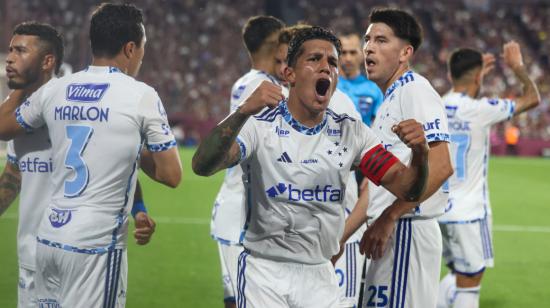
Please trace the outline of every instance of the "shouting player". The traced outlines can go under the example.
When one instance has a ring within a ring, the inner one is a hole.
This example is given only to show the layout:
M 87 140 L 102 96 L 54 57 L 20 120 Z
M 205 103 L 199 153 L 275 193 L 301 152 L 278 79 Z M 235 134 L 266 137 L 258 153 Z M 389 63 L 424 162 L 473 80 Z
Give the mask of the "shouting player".
M 143 141 L 151 153 L 141 158 L 145 172 L 156 180 L 172 187 L 178 186 L 181 176 L 181 166 L 173 135 L 170 130 L 162 104 L 154 89 L 134 79 L 140 68 L 146 41 L 141 11 L 132 5 L 103 4 L 93 13 L 90 28 L 90 37 L 93 57 L 92 66 L 81 72 L 50 81 L 36 91 L 18 107 L 25 94 L 20 90 L 15 90 L 0 108 L 0 138 L 8 139 L 47 125 L 52 149 L 52 177 L 53 196 L 42 216 L 37 233 L 36 291 L 39 306 L 58 307 L 121 307 L 125 306 L 127 265 L 126 257 L 127 215 L 135 188 L 140 150 Z
M 238 257 L 243 250 L 242 245 L 245 221 L 245 192 L 242 178 L 243 174 L 241 167 L 228 168 L 224 181 L 216 198 L 212 214 L 211 235 L 218 243 L 218 247 L 221 263 L 225 308 L 235 307 L 237 280 L 237 271 Z M 239 79 L 232 87 L 230 102 L 230 112 L 234 112 L 243 101 L 259 86 L 262 81 L 267 81 L 279 85 L 279 80 L 275 77 L 276 67 L 274 60 L 275 53 L 278 43 L 279 32 L 284 26 L 283 22 L 271 16 L 256 16 L 249 19 L 243 28 L 243 40 L 251 61 L 251 70 Z
M 416 201 L 423 192 L 428 174 L 426 141 L 422 127 L 418 122 L 408 119 L 395 124 L 393 129 L 395 134 L 411 147 L 414 154 L 410 166 L 406 167 L 380 145 L 376 136 L 361 122 L 343 115 L 336 114 L 327 107 L 336 87 L 338 58 L 340 50 L 340 41 L 331 33 L 317 26 L 299 33 L 290 41 L 285 78 L 290 86 L 289 99 L 284 101 L 280 86 L 265 81 L 228 117 L 224 120 L 202 141 L 193 158 L 193 170 L 200 175 L 209 176 L 220 170 L 238 164 L 243 168 L 246 193 L 247 215 L 245 230 L 245 250 L 239 257 L 238 304 L 251 307 L 335 307 L 340 297 L 334 269 L 329 260 L 337 252 L 344 221 L 343 199 L 351 168 L 358 167 L 375 183 L 386 187 L 401 199 Z
M 540 96 L 536 85 L 529 76 L 523 62 L 519 44 L 513 41 L 503 45 L 503 61 L 514 73 L 523 86 L 523 94 L 513 100 L 483 97 L 479 98 L 484 76 L 494 67 L 495 57 L 490 54 L 482 55 L 479 51 L 467 48 L 458 49 L 451 54 L 448 65 L 453 88 L 443 99 L 446 107 L 452 144 L 451 151 L 456 171 L 449 181 L 449 203 L 445 214 L 439 218 L 443 239 L 443 256 L 451 272 L 442 280 L 437 307 L 474 308 L 479 306 L 479 295 L 483 273 L 486 267 L 493 267 L 493 254 L 491 230 L 491 212 L 487 184 L 489 148 L 489 136 L 491 125 L 508 119 L 538 105 L 540 101 Z

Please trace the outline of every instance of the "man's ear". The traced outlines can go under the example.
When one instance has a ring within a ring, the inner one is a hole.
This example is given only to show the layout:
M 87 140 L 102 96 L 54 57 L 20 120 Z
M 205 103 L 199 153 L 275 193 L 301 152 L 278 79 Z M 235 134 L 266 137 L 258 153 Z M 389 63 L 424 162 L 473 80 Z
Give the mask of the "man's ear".
M 411 44 L 406 44 L 408 45 L 405 45 L 401 52 L 401 54 L 399 60 L 401 63 L 408 62 L 412 57 L 414 53 L 414 49 Z
M 129 59 L 132 58 L 136 50 L 137 46 L 134 41 L 129 41 L 131 42 L 127 42 L 123 47 L 123 52 L 125 57 Z
M 284 70 L 284 76 L 287 81 L 292 88 L 295 84 L 296 76 L 293 68 L 289 66 L 286 66 Z
M 42 70 L 46 71 L 49 70 L 53 71 L 55 70 L 56 62 L 57 62 L 55 56 L 52 54 L 48 54 L 44 56 L 42 63 Z

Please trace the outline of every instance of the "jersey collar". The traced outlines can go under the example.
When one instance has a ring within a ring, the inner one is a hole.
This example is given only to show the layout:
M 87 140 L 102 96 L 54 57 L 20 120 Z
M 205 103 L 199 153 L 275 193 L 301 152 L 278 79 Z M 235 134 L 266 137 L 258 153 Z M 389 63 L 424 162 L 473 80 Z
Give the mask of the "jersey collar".
M 96 73 L 122 73 L 122 72 L 119 68 L 111 66 L 94 66 L 90 65 L 84 70 L 85 72 Z
M 409 70 L 406 72 L 401 76 L 387 89 L 385 94 L 384 95 L 384 99 L 385 99 L 391 95 L 397 88 L 404 85 L 412 76 L 413 72 L 412 70 Z
M 313 127 L 308 127 L 300 123 L 295 119 L 292 116 L 288 109 L 287 100 L 281 101 L 279 105 L 283 119 L 293 128 L 299 132 L 308 135 L 314 135 L 318 133 L 323 129 L 327 122 L 327 115 L 325 111 L 323 119 L 320 123 Z

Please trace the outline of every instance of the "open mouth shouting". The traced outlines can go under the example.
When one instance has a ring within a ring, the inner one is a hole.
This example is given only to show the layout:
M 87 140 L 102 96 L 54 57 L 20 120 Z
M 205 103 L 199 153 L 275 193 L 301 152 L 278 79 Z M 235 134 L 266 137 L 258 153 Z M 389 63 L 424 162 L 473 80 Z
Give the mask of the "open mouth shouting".
M 321 78 L 316 81 L 315 87 L 316 91 L 316 94 L 319 100 L 325 100 L 329 90 L 331 83 L 330 79 L 326 78 Z
M 365 62 L 366 70 L 369 71 L 373 69 L 373 68 L 376 64 L 376 63 L 372 58 L 368 58 L 368 56 L 365 60 Z

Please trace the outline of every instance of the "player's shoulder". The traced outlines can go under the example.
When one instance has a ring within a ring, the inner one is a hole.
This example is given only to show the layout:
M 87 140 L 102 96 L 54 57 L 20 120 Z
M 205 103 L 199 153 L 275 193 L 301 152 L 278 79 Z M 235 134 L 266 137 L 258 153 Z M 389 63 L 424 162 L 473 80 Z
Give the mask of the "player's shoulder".
M 285 102 L 284 100 L 279 103 L 279 105 L 273 108 L 265 108 L 257 114 L 252 117 L 252 121 L 258 125 L 268 125 L 268 126 L 275 122 L 278 117 L 284 116 L 287 112 Z
M 402 85 L 403 89 L 411 91 L 417 91 L 422 89 L 431 91 L 435 92 L 435 90 L 427 78 L 413 71 L 409 71 L 399 78 L 399 80 Z
M 340 123 L 344 125 L 355 125 L 356 122 L 359 122 L 358 119 L 347 113 L 340 112 L 340 113 L 336 112 L 331 108 L 330 107 L 326 109 L 326 114 L 327 120 L 328 120 L 335 123 Z
M 248 88 L 255 87 L 263 81 L 267 81 L 272 83 L 279 84 L 277 80 L 272 76 L 262 71 L 253 69 L 242 76 L 233 84 L 231 92 L 231 100 L 237 100 L 241 99 L 242 95 Z

